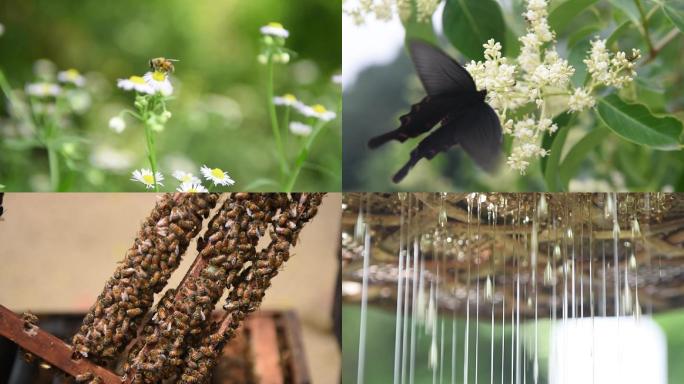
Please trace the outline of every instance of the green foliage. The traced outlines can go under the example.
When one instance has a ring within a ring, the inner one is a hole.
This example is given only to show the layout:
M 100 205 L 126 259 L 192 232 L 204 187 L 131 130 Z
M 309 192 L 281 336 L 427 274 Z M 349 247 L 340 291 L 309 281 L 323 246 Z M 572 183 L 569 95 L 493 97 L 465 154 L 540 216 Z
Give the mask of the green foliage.
M 483 60 L 483 52 L 482 45 L 492 38 L 501 43 L 505 47 L 505 40 L 506 28 L 499 4 L 493 0 L 447 0 L 443 15 L 444 34 L 454 46 L 469 59 L 478 60 Z
M 677 150 L 681 148 L 680 137 L 682 133 L 682 122 L 673 117 L 656 117 L 642 104 L 631 104 L 624 102 L 618 95 L 612 94 L 599 100 L 597 111 L 604 124 L 616 134 L 622 138 L 634 143 L 663 150 Z

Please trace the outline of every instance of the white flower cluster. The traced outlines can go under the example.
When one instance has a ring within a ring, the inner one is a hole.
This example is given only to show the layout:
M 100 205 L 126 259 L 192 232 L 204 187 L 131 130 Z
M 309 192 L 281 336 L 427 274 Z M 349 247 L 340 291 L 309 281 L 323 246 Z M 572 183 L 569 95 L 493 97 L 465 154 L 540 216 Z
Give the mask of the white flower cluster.
M 208 192 L 208 189 L 202 185 L 202 180 L 191 173 L 180 170 L 173 171 L 173 177 L 181 183 L 176 190 L 180 192 Z M 219 168 L 210 168 L 203 164 L 200 170 L 203 177 L 208 181 L 213 182 L 214 186 L 228 186 L 232 185 L 236 182 L 231 178 L 227 172 Z M 149 169 L 133 170 L 131 180 L 139 182 L 145 185 L 146 189 L 153 189 L 155 185 L 163 186 L 164 176 L 159 172 L 154 173 Z
M 513 148 L 507 162 L 510 167 L 524 174 L 532 159 L 547 156 L 548 152 L 539 146 L 544 133 L 557 131 L 557 126 L 553 124 L 547 111 L 547 98 L 553 96 L 563 96 L 568 111 L 577 112 L 595 106 L 593 91 L 597 86 L 611 86 L 619 88 L 632 80 L 635 74 L 633 61 L 639 57 L 639 51 L 634 49 L 629 60 L 624 52 L 608 53 L 605 40 L 594 40 L 588 58 L 584 61 L 591 76 L 591 80 L 586 87 L 575 88 L 569 83 L 576 70 L 558 54 L 555 43 L 555 33 L 548 24 L 548 0 L 527 0 L 527 8 L 523 15 L 528 24 L 525 35 L 519 38 L 521 45 L 520 54 L 513 63 L 501 55 L 501 45 L 492 39 L 483 45 L 485 61 L 467 63 L 466 68 L 473 77 L 479 90 L 487 90 L 487 101 L 496 111 L 502 121 L 505 133 L 515 137 Z M 510 115 L 520 116 L 515 110 L 532 105 L 535 112 L 521 117 L 509 118 Z
M 625 52 L 618 52 L 611 56 L 607 49 L 605 40 L 596 39 L 592 41 L 589 56 L 584 62 L 596 85 L 613 86 L 619 88 L 630 82 L 636 74 L 634 67 L 634 62 L 640 58 L 640 51 L 633 48 L 631 57 L 628 59 Z
M 273 99 L 273 103 L 277 106 L 291 107 L 300 114 L 306 117 L 313 118 L 324 122 L 328 122 L 336 118 L 336 113 L 327 109 L 326 107 L 320 104 L 316 104 L 310 106 L 299 100 L 298 100 L 296 96 L 288 93 L 282 96 L 275 96 Z M 289 128 L 292 133 L 299 136 L 307 136 L 313 131 L 313 126 L 294 121 L 289 124 Z
M 420 22 L 428 22 L 436 10 L 441 0 L 415 0 L 415 9 L 411 0 L 358 0 L 352 5 L 343 8 L 344 12 L 352 18 L 355 24 L 360 25 L 364 24 L 368 17 L 373 17 L 378 20 L 383 21 L 389 21 L 396 14 L 400 17 L 402 21 L 409 21 L 413 16 L 415 11 L 415 19 Z M 345 1 L 350 4 L 353 1 Z

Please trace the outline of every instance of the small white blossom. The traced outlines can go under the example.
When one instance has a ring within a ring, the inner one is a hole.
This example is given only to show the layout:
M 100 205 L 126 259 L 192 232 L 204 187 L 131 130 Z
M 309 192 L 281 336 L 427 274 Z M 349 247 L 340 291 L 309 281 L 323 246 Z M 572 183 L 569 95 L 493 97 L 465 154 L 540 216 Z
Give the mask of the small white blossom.
M 296 135 L 303 136 L 308 136 L 312 131 L 312 127 L 309 125 L 300 122 L 294 121 L 290 123 L 289 128 L 292 133 Z
M 276 22 L 272 22 L 262 27 L 261 26 L 260 31 L 262 35 L 270 36 L 274 36 L 283 38 L 287 38 L 289 35 L 289 31 L 284 28 L 282 24 Z
M 200 184 L 201 180 L 189 172 L 185 172 L 180 170 L 177 170 L 173 172 L 173 177 L 182 182 L 183 183 Z
M 164 180 L 163 175 L 159 172 L 155 172 L 154 177 L 151 170 L 142 168 L 142 169 L 133 171 L 131 181 L 137 181 L 143 183 L 146 187 L 146 189 L 151 189 L 155 187 L 155 178 L 157 185 L 163 186 L 164 185 L 160 182 Z
M 273 101 L 275 105 L 284 106 L 291 106 L 289 107 L 295 106 L 299 103 L 300 103 L 296 97 L 292 94 L 286 94 L 282 96 L 277 96 L 273 98 Z
M 177 191 L 181 192 L 192 193 L 204 193 L 209 192 L 207 188 L 198 183 L 187 182 L 183 182 L 177 189 Z
M 574 92 L 570 95 L 568 103 L 569 109 L 570 111 L 577 112 L 584 110 L 584 109 L 593 107 L 595 103 L 595 100 L 589 93 L 585 88 L 575 88 Z
M 233 185 L 235 182 L 226 172 L 218 168 L 210 168 L 205 165 L 201 166 L 201 172 L 205 179 L 212 181 L 216 185 Z
M 119 79 L 117 82 L 117 87 L 128 91 L 133 90 L 140 93 L 147 94 L 154 94 L 155 90 L 143 77 L 137 76 L 132 76 L 127 79 Z
M 154 91 L 160 93 L 165 96 L 170 96 L 173 92 L 173 87 L 166 73 L 159 71 L 155 71 L 153 72 L 147 72 L 143 77 L 146 82 L 151 86 Z
M 65 71 L 58 72 L 57 77 L 58 81 L 62 83 L 69 83 L 79 87 L 85 86 L 85 77 L 80 74 L 77 70 L 72 68 Z
M 126 127 L 126 125 L 125 121 L 122 117 L 118 116 L 111 117 L 108 124 L 110 129 L 111 129 L 117 133 L 120 133 L 124 131 Z
M 299 112 L 305 116 L 309 117 L 313 117 L 326 122 L 332 120 L 336 117 L 335 113 L 326 109 L 323 105 L 317 104 L 312 106 L 308 106 L 303 104 L 297 106 Z
M 332 76 L 331 81 L 335 84 L 341 85 L 342 83 L 342 76 L 341 74 L 337 74 Z
M 31 83 L 26 86 L 26 93 L 31 96 L 38 97 L 55 97 L 61 94 L 62 89 L 59 85 L 51 83 L 45 82 L 40 82 L 36 83 Z

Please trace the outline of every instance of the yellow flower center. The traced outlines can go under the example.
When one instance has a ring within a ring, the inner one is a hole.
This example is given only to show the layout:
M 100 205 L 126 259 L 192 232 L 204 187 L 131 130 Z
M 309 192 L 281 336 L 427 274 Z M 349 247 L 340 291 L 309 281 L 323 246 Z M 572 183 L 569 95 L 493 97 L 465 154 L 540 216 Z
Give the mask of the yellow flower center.
M 267 26 L 279 29 L 284 29 L 283 25 L 281 23 L 275 22 L 271 22 L 267 24 L 269 25 Z
M 159 82 L 163 82 L 166 78 L 166 77 L 165 73 L 159 71 L 155 71 L 152 75 L 152 77 L 155 81 Z
M 223 179 L 225 178 L 225 174 L 224 173 L 221 169 L 215 168 L 211 170 L 211 175 L 217 179 Z
M 75 69 L 71 68 L 73 69 L 68 69 L 66 72 L 67 77 L 70 79 L 75 79 L 79 77 L 80 75 L 79 71 Z
M 50 93 L 51 87 L 51 85 L 46 83 L 44 83 L 41 88 L 43 93 L 46 94 Z
M 292 94 L 285 94 L 282 98 L 289 102 L 296 102 L 297 100 L 297 98 Z
M 196 193 L 198 192 L 197 188 L 193 187 L 191 187 L 187 189 L 186 192 L 192 193 Z
M 324 106 L 320 104 L 315 104 L 317 105 L 312 106 L 312 109 L 317 113 L 322 114 L 327 112 L 327 110 Z
M 146 83 L 144 79 L 142 77 L 138 76 L 132 76 L 128 79 L 132 82 L 138 84 L 144 84 Z
M 154 179 L 153 175 L 150 174 L 146 174 L 142 176 L 142 179 L 145 184 L 154 184 Z
M 182 175 L 181 181 L 183 182 L 187 182 L 191 181 L 192 176 L 190 175 L 184 175 L 183 177 Z

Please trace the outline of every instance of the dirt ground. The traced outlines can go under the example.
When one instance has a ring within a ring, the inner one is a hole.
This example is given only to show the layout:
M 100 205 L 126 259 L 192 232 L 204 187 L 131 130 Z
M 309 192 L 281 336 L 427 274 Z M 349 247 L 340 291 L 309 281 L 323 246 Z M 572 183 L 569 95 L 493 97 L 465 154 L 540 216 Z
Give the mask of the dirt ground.
M 16 312 L 27 310 L 35 312 L 85 312 L 91 305 L 120 260 L 132 243 L 142 220 L 151 210 L 157 197 L 154 193 L 75 194 L 7 193 L 4 199 L 4 221 L 0 221 L 0 303 Z M 298 246 L 293 251 L 293 256 L 273 282 L 272 288 L 268 290 L 262 309 L 295 309 L 302 323 L 304 343 L 310 371 L 314 383 L 339 383 L 340 355 L 332 330 L 331 312 L 338 261 L 336 255 L 340 232 L 341 194 L 327 194 L 318 215 L 302 232 Z M 167 287 L 175 287 L 193 260 L 195 245 L 193 241 L 182 263 Z

